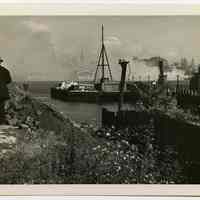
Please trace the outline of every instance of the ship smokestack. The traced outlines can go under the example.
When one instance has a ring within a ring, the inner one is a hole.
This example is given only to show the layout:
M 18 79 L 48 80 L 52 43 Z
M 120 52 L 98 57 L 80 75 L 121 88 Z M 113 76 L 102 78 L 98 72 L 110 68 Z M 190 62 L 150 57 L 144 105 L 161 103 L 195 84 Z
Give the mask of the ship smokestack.
M 160 77 L 163 77 L 164 75 L 163 65 L 163 61 L 161 60 L 159 60 L 159 67 L 160 73 Z
M 163 85 L 165 83 L 166 75 L 164 75 L 164 64 L 163 60 L 160 59 L 158 64 L 159 70 L 160 71 L 158 81 L 158 85 Z
M 124 98 L 124 89 L 126 77 L 127 63 L 128 65 L 129 61 L 127 61 L 124 59 L 119 59 L 119 63 L 121 66 L 122 70 L 121 74 L 121 78 L 119 88 L 120 96 L 119 105 L 118 109 L 120 109 L 117 111 L 121 111 L 121 108 L 123 104 Z

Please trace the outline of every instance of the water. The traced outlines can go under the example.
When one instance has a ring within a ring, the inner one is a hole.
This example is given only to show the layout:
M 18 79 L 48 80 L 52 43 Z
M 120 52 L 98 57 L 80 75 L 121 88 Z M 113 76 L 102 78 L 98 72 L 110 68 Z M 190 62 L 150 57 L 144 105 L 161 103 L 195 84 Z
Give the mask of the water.
M 89 123 L 95 125 L 97 125 L 97 120 L 99 113 L 99 105 L 95 104 L 82 103 L 64 102 L 57 100 L 51 99 L 50 94 L 50 88 L 58 84 L 58 82 L 54 81 L 31 81 L 33 82 L 29 82 L 29 91 L 33 96 L 38 98 L 46 103 L 50 104 L 54 106 L 56 110 L 62 113 L 67 117 L 69 117 L 73 120 L 77 122 L 84 122 Z M 169 81 L 168 83 L 169 87 L 175 87 L 176 83 L 176 81 Z M 115 111 L 116 110 L 117 104 L 113 104 L 111 105 L 107 104 L 106 106 L 107 106 L 112 109 L 114 107 Z M 129 109 L 133 106 L 132 105 L 128 105 L 128 109 Z M 182 80 L 181 84 L 186 84 Z
M 97 120 L 98 106 L 94 104 L 81 103 L 65 102 L 64 102 L 57 100 L 52 99 L 49 97 L 43 98 L 45 97 L 39 97 L 42 101 L 46 103 L 50 103 L 57 111 L 61 112 L 64 116 L 69 117 L 74 121 L 78 122 L 89 123 L 96 125 L 97 124 Z
M 40 81 L 34 82 L 29 82 L 29 92 L 35 97 L 39 99 L 48 104 L 52 105 L 57 111 L 61 112 L 64 116 L 68 117 L 74 121 L 80 123 L 86 123 L 90 124 L 94 126 L 99 126 L 100 116 L 101 106 L 93 103 L 69 102 L 65 102 L 53 99 L 50 96 L 50 88 L 58 84 L 58 82 L 50 81 L 43 81 L 45 82 Z M 118 104 L 117 103 L 113 103 L 111 104 L 104 104 L 103 106 L 108 108 L 112 110 L 116 110 L 118 108 Z M 131 109 L 133 105 L 127 104 L 125 104 L 122 106 L 126 109 Z
M 46 103 L 51 104 L 56 110 L 60 112 L 65 116 L 70 118 L 74 121 L 78 122 L 79 123 L 83 122 L 84 123 L 89 123 L 95 126 L 97 125 L 97 121 L 98 113 L 99 106 L 97 104 L 73 102 L 64 102 L 50 98 L 50 88 L 54 86 L 58 82 L 43 82 L 39 81 L 37 82 L 30 82 L 29 85 L 29 92 L 35 97 L 41 100 Z

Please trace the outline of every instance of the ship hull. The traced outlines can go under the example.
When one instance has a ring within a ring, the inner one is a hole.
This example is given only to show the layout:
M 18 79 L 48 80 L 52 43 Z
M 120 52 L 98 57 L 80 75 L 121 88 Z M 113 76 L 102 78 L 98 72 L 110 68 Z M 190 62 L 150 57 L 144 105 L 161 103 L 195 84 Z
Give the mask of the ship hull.
M 62 90 L 55 88 L 51 88 L 51 98 L 60 100 L 68 102 L 78 102 L 97 103 L 116 102 L 118 102 L 120 97 L 119 92 L 107 92 L 89 91 L 72 91 Z M 138 100 L 138 97 L 131 92 L 124 92 L 124 102 L 134 102 Z

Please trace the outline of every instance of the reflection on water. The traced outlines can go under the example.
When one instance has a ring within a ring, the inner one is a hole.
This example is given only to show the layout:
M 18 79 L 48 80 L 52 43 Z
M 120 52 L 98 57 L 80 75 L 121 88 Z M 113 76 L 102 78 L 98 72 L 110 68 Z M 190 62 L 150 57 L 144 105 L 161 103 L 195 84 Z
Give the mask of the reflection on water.
M 99 105 L 97 104 L 86 103 L 72 102 L 65 102 L 53 99 L 52 99 L 49 97 L 37 97 L 44 102 L 52 105 L 57 111 L 61 112 L 64 116 L 69 117 L 74 121 L 84 123 L 88 123 L 94 125 L 92 126 L 97 126 L 101 116 L 100 111 L 101 113 L 102 106 L 111 110 L 116 111 L 118 108 L 118 104 L 116 103 Z M 124 104 L 123 107 L 126 110 L 128 110 L 132 108 L 133 106 L 129 104 Z
M 80 123 L 80 122 L 92 124 L 94 126 L 96 126 L 98 121 L 100 120 L 100 111 L 102 107 L 102 106 L 95 104 L 88 103 L 72 102 L 65 102 L 53 99 L 50 98 L 50 89 L 54 84 L 55 86 L 55 82 L 30 82 L 29 92 L 35 97 L 43 101 L 44 102 L 49 104 L 53 106 L 56 110 L 60 112 L 65 116 L 71 118 L 72 120 Z M 110 104 L 103 105 L 103 106 L 111 109 L 116 110 L 118 105 L 116 104 L 118 103 Z M 124 104 L 125 109 L 130 109 L 131 105 L 127 104 L 125 106 Z
M 94 104 L 71 102 L 64 102 L 57 100 L 52 99 L 49 97 L 37 97 L 44 102 L 52 105 L 57 111 L 61 112 L 64 116 L 69 117 L 74 121 L 78 122 L 82 122 L 89 123 L 95 126 L 96 126 L 97 123 L 98 107 L 99 109 L 98 105 Z

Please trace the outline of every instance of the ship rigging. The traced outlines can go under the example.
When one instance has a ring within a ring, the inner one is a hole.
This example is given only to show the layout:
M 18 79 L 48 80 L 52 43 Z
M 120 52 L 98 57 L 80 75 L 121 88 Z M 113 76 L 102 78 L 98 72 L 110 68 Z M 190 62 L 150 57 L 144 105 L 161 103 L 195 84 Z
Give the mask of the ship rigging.
M 100 84 L 102 85 L 105 80 L 111 80 L 112 82 L 112 75 L 109 62 L 107 53 L 106 48 L 104 42 L 104 27 L 102 23 L 102 31 L 101 50 L 99 55 L 96 69 L 94 77 L 94 84 L 97 83 L 97 74 L 100 69 L 101 71 L 101 75 Z M 105 76 L 106 72 L 106 68 L 108 71 L 109 77 L 107 77 Z

